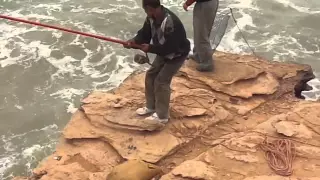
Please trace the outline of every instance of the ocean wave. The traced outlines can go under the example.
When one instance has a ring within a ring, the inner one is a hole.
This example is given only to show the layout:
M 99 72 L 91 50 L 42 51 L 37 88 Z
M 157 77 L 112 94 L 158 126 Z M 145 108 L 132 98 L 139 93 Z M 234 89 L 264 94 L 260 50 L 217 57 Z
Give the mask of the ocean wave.
M 306 1 L 301 3 L 301 1 L 297 1 L 296 3 L 291 0 L 272 0 L 278 3 L 283 5 L 284 7 L 288 7 L 293 9 L 301 13 L 312 14 L 320 14 L 320 7 L 319 9 L 320 4 L 319 2 L 315 3 L 315 6 L 311 6 L 313 5 L 309 2 L 310 3 L 306 3 Z M 306 6 L 303 6 L 304 5 Z
M 3 148 L 7 151 L 0 155 L 0 179 L 11 179 L 14 175 L 13 171 L 10 171 L 10 169 L 18 166 L 23 166 L 27 169 L 26 173 L 31 171 L 29 164 L 33 164 L 36 163 L 40 160 L 39 157 L 41 158 L 45 157 L 51 153 L 52 149 L 56 142 L 55 140 L 58 136 L 59 133 L 57 124 L 54 124 L 43 127 L 45 128 L 31 130 L 31 131 L 19 134 L 13 134 L 7 133 L 6 135 L 2 135 L 0 139 L 0 143 L 2 140 Z M 46 142 L 42 141 L 39 141 L 41 144 L 35 144 L 31 145 L 27 143 L 31 140 L 29 138 L 35 135 L 45 137 Z

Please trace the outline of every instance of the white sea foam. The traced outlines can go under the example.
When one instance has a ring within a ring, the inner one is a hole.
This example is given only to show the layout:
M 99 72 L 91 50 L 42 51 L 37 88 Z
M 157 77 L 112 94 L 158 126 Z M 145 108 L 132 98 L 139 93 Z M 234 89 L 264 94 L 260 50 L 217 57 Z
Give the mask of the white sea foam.
M 42 9 L 45 9 L 51 11 L 62 11 L 62 4 L 39 4 L 33 7 L 36 9 L 38 8 Z
M 318 79 L 314 79 L 308 82 L 308 83 L 312 88 L 312 90 L 310 91 L 303 91 L 302 94 L 305 98 L 306 100 L 313 101 L 319 101 L 320 99 L 320 80 Z M 320 75 L 320 73 L 315 73 L 315 74 L 318 78 Z
M 302 4 L 298 5 L 293 2 L 289 0 L 272 0 L 279 3 L 286 7 L 289 7 L 296 10 L 297 11 L 301 13 L 312 14 L 320 14 L 320 8 L 319 6 L 317 7 L 308 5 L 310 6 L 308 7 L 304 7 L 300 6 L 307 3 L 303 3 L 299 2 Z
M 20 155 L 17 153 L 13 153 L 8 156 L 0 156 L 0 178 L 4 178 L 4 172 L 8 169 L 15 165 L 16 164 L 15 159 L 16 161 L 16 156 Z
M 66 108 L 68 113 L 73 113 L 78 109 L 75 106 L 74 101 L 75 97 L 82 96 L 86 91 L 82 89 L 66 88 L 61 90 L 60 90 L 54 93 L 50 94 L 50 96 L 61 99 L 67 104 L 67 108 Z
M 44 127 L 45 128 L 31 130 L 31 131 L 19 134 L 8 134 L 0 136 L 0 141 L 6 151 L 5 153 L 0 155 L 0 179 L 6 179 L 4 175 L 8 169 L 23 162 L 26 164 L 36 161 L 36 158 L 34 157 L 34 153 L 40 152 L 46 149 L 51 149 L 54 144 L 54 139 L 52 139 L 52 136 L 56 136 L 59 132 L 56 124 L 52 124 Z M 28 136 L 36 133 L 43 136 L 51 141 L 46 142 L 41 145 L 37 145 L 37 144 L 29 146 L 21 147 L 23 142 L 25 144 L 28 140 Z M 13 144 L 14 141 L 21 142 L 21 144 Z M 9 175 L 8 179 L 11 176 Z M 32 169 L 28 169 L 28 171 L 30 170 Z
M 68 100 L 72 99 L 74 95 L 81 95 L 86 92 L 84 91 L 86 90 L 79 89 L 69 88 L 65 88 L 67 89 L 63 89 L 49 95 L 52 96 L 59 97 L 59 98 Z
M 130 75 L 134 70 L 134 69 L 127 65 L 128 63 L 124 61 L 126 60 L 128 56 L 123 56 L 117 55 L 116 58 L 117 58 L 116 71 L 112 71 L 108 80 L 103 82 L 94 82 L 93 85 L 94 89 L 105 90 L 109 90 L 117 86 L 122 83 L 124 79 Z M 105 85 L 102 87 L 108 87 L 106 88 L 101 88 L 102 85 Z M 123 68 L 118 68 L 121 66 Z
M 24 158 L 32 157 L 35 152 L 37 151 L 41 151 L 43 148 L 41 145 L 37 144 L 36 145 L 32 145 L 32 146 L 27 148 L 22 151 L 22 154 Z

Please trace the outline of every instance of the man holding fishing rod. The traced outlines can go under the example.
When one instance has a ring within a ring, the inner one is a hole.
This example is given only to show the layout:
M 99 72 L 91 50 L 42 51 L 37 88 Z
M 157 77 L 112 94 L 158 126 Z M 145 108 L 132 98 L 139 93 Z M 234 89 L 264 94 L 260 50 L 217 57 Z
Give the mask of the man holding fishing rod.
M 143 9 L 147 15 L 143 27 L 138 31 L 136 36 L 124 45 L 125 48 L 137 48 L 137 44 L 141 46 L 139 49 L 147 53 L 153 53 L 157 55 L 150 68 L 146 73 L 145 82 L 145 90 L 146 106 L 142 108 L 137 109 L 136 113 L 141 116 L 153 114 L 145 119 L 154 120 L 163 123 L 168 122 L 169 116 L 169 107 L 171 90 L 170 85 L 173 77 L 181 67 L 189 54 L 190 48 L 190 43 L 187 38 L 184 26 L 178 17 L 168 9 L 161 5 L 160 0 L 142 0 Z M 136 54 L 135 58 L 135 62 L 142 64 L 147 62 L 147 57 L 142 57 Z
M 0 18 L 44 27 L 95 38 L 111 42 L 123 44 L 125 48 L 132 48 L 139 49 L 147 53 L 153 53 L 157 55 L 149 70 L 147 71 L 145 79 L 145 87 L 146 107 L 140 108 L 135 112 L 140 115 L 144 115 L 153 114 L 146 119 L 158 121 L 165 124 L 169 118 L 169 107 L 171 91 L 170 86 L 173 77 L 181 67 L 189 54 L 190 48 L 190 43 L 187 38 L 184 26 L 178 17 L 168 9 L 161 5 L 160 0 L 142 0 L 143 8 L 147 16 L 143 26 L 134 38 L 126 42 L 119 40 L 97 35 L 82 32 L 32 21 L 12 17 L 0 14 Z M 147 57 L 136 55 L 135 57 L 135 61 L 142 64 L 149 62 Z

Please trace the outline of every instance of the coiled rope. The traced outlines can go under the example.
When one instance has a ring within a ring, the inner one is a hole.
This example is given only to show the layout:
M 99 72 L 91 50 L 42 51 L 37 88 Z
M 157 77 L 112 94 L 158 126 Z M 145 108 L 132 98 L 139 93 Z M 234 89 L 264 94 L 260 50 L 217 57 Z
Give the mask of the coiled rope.
M 265 151 L 265 157 L 268 162 L 269 167 L 277 174 L 283 176 L 288 176 L 292 175 L 293 171 L 292 164 L 296 156 L 296 153 L 295 146 L 291 140 L 287 139 L 278 139 L 271 142 L 269 142 L 267 138 L 260 144 L 260 148 L 264 151 Z

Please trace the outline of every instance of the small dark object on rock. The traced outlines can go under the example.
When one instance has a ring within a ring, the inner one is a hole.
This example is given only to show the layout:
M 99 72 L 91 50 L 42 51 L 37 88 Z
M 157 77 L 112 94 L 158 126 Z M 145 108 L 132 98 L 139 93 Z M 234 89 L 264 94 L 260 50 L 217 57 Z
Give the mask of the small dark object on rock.
M 134 147 L 136 146 L 130 145 L 129 144 L 128 149 L 132 150 L 136 150 L 138 148 Z
M 233 97 L 230 97 L 229 99 L 232 104 L 239 104 L 239 100 Z

